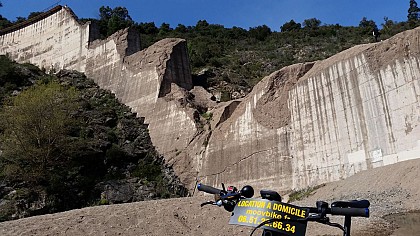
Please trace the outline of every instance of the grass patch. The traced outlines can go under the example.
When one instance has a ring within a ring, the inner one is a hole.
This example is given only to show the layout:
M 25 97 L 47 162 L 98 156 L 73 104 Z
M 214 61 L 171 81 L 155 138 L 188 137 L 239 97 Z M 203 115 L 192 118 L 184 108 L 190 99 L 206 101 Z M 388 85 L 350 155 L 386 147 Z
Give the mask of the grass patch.
M 301 190 L 293 191 L 289 196 L 289 198 L 288 203 L 298 201 L 308 197 L 313 194 L 314 194 L 314 191 L 324 186 L 325 186 L 325 184 L 321 184 L 313 187 L 309 187 Z
M 213 115 L 214 114 L 210 112 L 206 112 L 200 115 L 204 118 L 204 119 L 208 121 L 212 119 Z

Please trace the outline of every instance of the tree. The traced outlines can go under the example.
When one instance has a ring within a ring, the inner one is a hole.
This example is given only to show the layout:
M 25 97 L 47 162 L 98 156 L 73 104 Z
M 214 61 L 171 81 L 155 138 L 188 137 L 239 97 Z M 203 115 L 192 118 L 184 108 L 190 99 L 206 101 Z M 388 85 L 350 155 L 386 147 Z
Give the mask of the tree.
M 246 37 L 248 32 L 244 29 L 239 27 L 235 27 L 235 26 L 231 28 L 232 29 L 228 31 L 229 35 L 230 38 L 235 39 L 245 38 Z
M 37 70 L 33 70 L 26 66 L 26 70 L 19 70 L 15 63 L 14 63 L 5 55 L 0 55 L 0 109 L 2 105 L 3 106 L 5 98 L 11 93 L 15 90 L 19 90 L 19 87 L 28 86 L 33 84 L 30 81 L 31 73 L 28 73 L 28 71 L 32 71 L 34 74 L 38 74 Z M 0 123 L 2 123 L 1 118 L 0 119 Z
M 0 113 L 2 130 L 4 131 L 1 137 L 3 154 L 0 157 L 0 166 L 3 166 L 3 173 L 11 179 L 37 182 L 46 180 L 49 172 L 58 163 L 63 161 L 63 156 L 64 150 L 70 143 L 66 137 L 73 122 L 72 116 L 78 108 L 78 95 L 75 89 L 66 89 L 57 83 L 51 82 L 47 84 L 42 84 L 32 87 L 11 99 L 10 104 Z
M 383 28 L 390 28 L 394 26 L 395 24 L 395 22 L 387 17 L 385 15 L 384 19 L 384 23 L 381 24 Z
M 43 13 L 44 12 L 32 12 L 28 15 L 27 19 L 30 19 L 39 15 Z
M 195 30 L 204 30 L 208 28 L 209 27 L 209 23 L 205 20 L 199 20 L 196 24 L 195 28 L 197 29 Z
M 261 25 L 263 26 L 258 26 L 254 28 L 250 28 L 249 30 L 250 36 L 257 39 L 261 41 L 264 41 L 272 32 L 270 28 L 266 25 Z
M 0 16 L 0 30 L 8 27 L 12 25 L 12 23 L 6 18 L 4 18 L 1 14 Z
M 16 17 L 16 21 L 13 23 L 16 24 L 21 23 L 27 20 L 25 17 Z
M 190 46 L 189 49 L 189 53 L 193 66 L 198 67 L 205 66 L 211 56 L 211 50 L 209 49 L 209 45 L 210 45 L 208 41 L 209 40 L 204 37 L 198 37 L 198 38 L 193 41 L 192 41 L 194 46 Z
M 303 25 L 303 27 L 308 28 L 314 29 L 318 28 L 321 24 L 321 21 L 319 19 L 313 18 L 308 19 L 304 20 Z
M 408 10 L 408 15 L 407 15 L 409 23 L 410 22 L 417 21 L 419 19 L 419 15 L 420 9 L 417 5 L 417 2 L 414 0 L 410 0 L 410 6 Z
M 295 31 L 301 29 L 301 25 L 300 23 L 296 23 L 294 20 L 290 20 L 292 21 L 287 22 L 280 27 L 281 31 L 282 32 L 291 31 Z
M 392 19 L 391 21 L 388 17 L 384 17 L 384 23 L 380 24 L 382 25 L 382 32 L 387 35 L 390 35 L 392 31 L 396 24 Z
M 99 20 L 100 32 L 102 36 L 106 36 L 106 37 L 111 35 L 119 30 L 126 28 L 133 25 L 134 23 L 132 19 L 129 14 L 128 10 L 124 7 L 116 7 L 112 9 L 108 6 L 104 7 L 103 5 L 99 10 L 100 14 L 99 13 L 100 18 Z
M 101 6 L 99 10 L 99 15 L 100 19 L 99 20 L 107 21 L 111 18 L 112 14 L 112 9 L 108 6 L 104 7 L 106 6 Z
M 176 32 L 181 33 L 186 33 L 188 30 L 186 26 L 182 24 L 178 24 L 178 25 L 175 29 Z
M 137 27 L 140 33 L 143 34 L 149 34 L 147 35 L 153 34 L 157 34 L 159 31 L 160 30 L 156 27 L 154 22 L 150 22 L 146 23 L 141 23 L 137 25 Z
M 365 17 L 363 17 L 359 24 L 359 27 L 366 28 L 377 28 L 377 27 L 376 23 L 372 20 L 369 20 Z
M 159 29 L 159 35 L 163 35 L 173 30 L 174 29 L 170 28 L 170 24 L 166 23 L 162 23 Z

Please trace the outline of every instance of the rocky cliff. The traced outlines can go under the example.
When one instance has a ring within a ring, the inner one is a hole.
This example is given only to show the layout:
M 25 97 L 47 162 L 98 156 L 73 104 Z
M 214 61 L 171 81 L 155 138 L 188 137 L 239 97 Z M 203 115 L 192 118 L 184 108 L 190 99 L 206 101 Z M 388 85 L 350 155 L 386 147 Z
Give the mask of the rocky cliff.
M 251 184 L 257 188 L 270 188 L 282 191 L 314 185 L 347 177 L 359 171 L 420 157 L 420 110 L 419 106 L 420 86 L 420 58 L 419 43 L 420 29 L 408 31 L 382 42 L 354 47 L 325 60 L 286 67 L 263 79 L 246 98 L 225 103 L 216 103 L 210 99 L 211 95 L 199 87 L 193 87 L 185 41 L 181 39 L 165 39 L 146 49 L 138 51 L 138 38 L 129 29 L 118 32 L 106 40 L 94 40 L 92 30 L 82 31 L 89 26 L 80 25 L 66 7 L 43 20 L 63 15 L 59 21 L 77 28 L 62 37 L 79 37 L 79 54 L 59 54 L 64 60 L 59 66 L 83 71 L 103 88 L 109 89 L 123 102 L 132 108 L 138 115 L 146 118 L 153 143 L 186 184 L 192 188 L 197 180 L 215 186 L 223 182 L 236 185 Z M 28 61 L 42 66 L 52 53 L 39 45 L 29 45 L 35 34 L 27 34 L 39 23 L 35 23 L 24 28 L 0 36 L 0 52 L 20 61 Z M 38 31 L 40 37 L 52 37 L 41 32 L 67 31 L 54 22 Z M 56 39 L 63 44 L 67 41 Z M 86 41 L 84 35 L 90 35 Z

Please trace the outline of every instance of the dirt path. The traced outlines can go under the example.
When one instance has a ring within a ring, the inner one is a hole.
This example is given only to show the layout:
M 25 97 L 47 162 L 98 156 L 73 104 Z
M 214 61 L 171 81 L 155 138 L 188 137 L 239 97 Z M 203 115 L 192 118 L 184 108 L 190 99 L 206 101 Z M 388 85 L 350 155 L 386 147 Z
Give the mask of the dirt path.
M 171 235 L 218 235 L 222 236 L 243 235 L 249 235 L 250 228 L 228 225 L 229 213 L 220 208 L 207 206 L 200 209 L 200 203 L 212 198 L 210 196 L 200 196 L 196 197 L 143 202 L 127 204 L 93 207 L 53 214 L 0 223 L 0 235 L 118 235 L 142 235 L 146 236 Z M 353 221 L 353 235 L 391 235 L 396 228 L 396 223 L 392 224 L 382 218 L 387 215 L 393 213 L 420 210 L 418 203 L 420 199 L 420 160 L 412 160 L 384 167 L 362 172 L 345 180 L 327 184 L 323 187 L 317 190 L 310 197 L 292 204 L 304 206 L 314 206 L 316 200 L 325 200 L 329 202 L 336 200 L 369 199 L 371 203 L 371 215 L 369 219 L 360 218 Z M 324 227 L 317 224 L 309 224 L 306 235 L 340 235 L 340 231 L 329 227 Z M 403 231 L 407 235 L 420 235 L 419 231 L 414 234 L 407 226 L 397 230 L 396 234 Z M 398 216 L 389 219 L 394 222 L 401 222 Z M 332 219 L 341 222 L 341 217 Z

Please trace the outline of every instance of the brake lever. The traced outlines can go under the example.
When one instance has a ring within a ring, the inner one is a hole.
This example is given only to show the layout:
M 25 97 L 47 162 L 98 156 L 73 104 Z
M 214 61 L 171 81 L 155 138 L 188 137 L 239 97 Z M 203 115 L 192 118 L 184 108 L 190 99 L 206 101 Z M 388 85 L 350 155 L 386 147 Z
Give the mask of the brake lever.
M 344 233 L 345 232 L 345 228 L 341 225 L 337 223 L 335 223 L 328 221 L 329 222 L 325 222 L 324 224 L 334 227 L 341 229 Z
M 201 203 L 200 206 L 202 207 L 206 205 L 210 205 L 208 204 L 212 205 L 215 205 L 215 202 L 213 201 L 206 201 L 208 202 Z
M 330 218 L 329 217 L 326 217 L 322 218 L 316 221 L 319 223 L 320 223 L 334 227 L 341 229 L 343 231 L 345 231 L 344 227 L 338 223 L 330 222 Z

